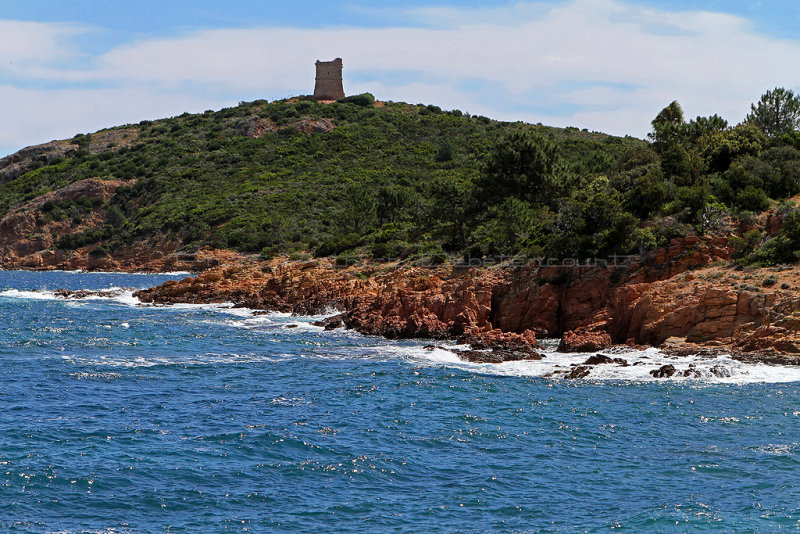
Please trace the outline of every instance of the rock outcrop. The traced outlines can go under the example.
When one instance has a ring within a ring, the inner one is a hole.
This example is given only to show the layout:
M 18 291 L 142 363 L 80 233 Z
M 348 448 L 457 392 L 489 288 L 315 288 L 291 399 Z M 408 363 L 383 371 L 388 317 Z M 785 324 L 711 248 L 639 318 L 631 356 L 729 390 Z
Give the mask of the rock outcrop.
M 513 345 L 532 350 L 538 346 L 537 336 L 561 337 L 561 351 L 594 352 L 616 344 L 664 346 L 666 350 L 722 351 L 767 357 L 779 353 L 781 363 L 795 362 L 793 354 L 800 354 L 800 313 L 797 295 L 800 267 L 766 270 L 738 271 L 708 264 L 726 256 L 713 240 L 685 239 L 642 259 L 616 267 L 573 268 L 566 270 L 512 266 L 475 269 L 447 266 L 424 268 L 395 264 L 383 264 L 337 267 L 330 259 L 313 262 L 255 261 L 217 267 L 194 277 L 137 293 L 143 301 L 162 303 L 181 302 L 232 302 L 238 306 L 313 314 L 328 310 L 340 310 L 345 325 L 362 333 L 395 338 L 449 338 L 472 344 L 472 351 L 498 351 Z M 777 280 L 767 287 L 750 285 L 745 280 L 760 280 L 768 276 Z M 661 258 L 674 254 L 675 263 L 650 264 L 650 257 Z M 495 358 L 469 353 L 464 358 L 491 360 Z M 521 354 L 508 354 L 507 359 L 521 359 Z
M 90 210 L 79 219 L 65 218 L 56 221 L 45 212 L 44 206 L 82 198 L 95 199 L 104 202 L 111 198 L 118 187 L 126 182 L 115 180 L 88 179 L 73 183 L 56 191 L 38 197 L 7 213 L 0 221 L 0 255 L 2 255 L 4 267 L 12 266 L 16 263 L 21 267 L 34 268 L 44 266 L 48 261 L 46 256 L 56 254 L 53 248 L 57 241 L 65 236 L 79 233 L 99 225 L 105 221 L 106 214 L 104 210 Z M 62 251 L 66 256 L 69 251 Z
M 591 352 L 605 349 L 612 346 L 612 340 L 610 334 L 599 326 L 591 326 L 574 329 L 564 333 L 559 344 L 559 351 L 566 352 Z
M 197 272 L 217 266 L 221 262 L 240 261 L 244 256 L 235 252 L 203 249 L 192 252 L 176 252 L 180 242 L 167 234 L 155 239 L 133 241 L 122 247 L 115 249 L 112 255 L 100 247 L 100 243 L 93 243 L 75 248 L 59 248 L 58 244 L 62 239 L 100 229 L 108 222 L 108 215 L 105 205 L 115 194 L 119 187 L 135 184 L 135 180 L 116 180 L 86 179 L 71 184 L 33 199 L 10 211 L 0 219 L 0 268 L 11 269 L 71 269 L 133 271 L 174 271 L 183 270 Z M 49 210 L 68 201 L 93 201 L 79 217 L 54 217 Z
M 676 368 L 670 364 L 666 364 L 657 369 L 650 371 L 650 374 L 655 378 L 667 378 L 671 377 L 677 373 Z

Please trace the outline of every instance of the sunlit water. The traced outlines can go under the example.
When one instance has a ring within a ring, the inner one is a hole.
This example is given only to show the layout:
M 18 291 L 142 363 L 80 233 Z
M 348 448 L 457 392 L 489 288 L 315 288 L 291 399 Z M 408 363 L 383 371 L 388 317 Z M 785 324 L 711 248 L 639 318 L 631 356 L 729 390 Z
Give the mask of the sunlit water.
M 549 531 L 770 531 L 800 528 L 800 375 L 799 369 L 741 364 L 729 359 L 671 358 L 654 350 L 616 354 L 630 365 L 597 365 L 585 380 L 544 379 L 588 358 L 589 354 L 559 355 L 549 346 L 545 360 L 494 365 L 465 364 L 447 350 L 424 350 L 425 340 L 399 342 L 313 327 L 313 318 L 267 315 L 221 306 L 142 306 L 128 291 L 109 298 L 59 299 L 52 289 L 147 287 L 184 276 L 0 272 L 0 530 L 28 531 L 148 532 L 153 531 L 420 532 Z M 667 362 L 682 371 L 692 364 L 702 378 L 653 379 L 648 372 Z

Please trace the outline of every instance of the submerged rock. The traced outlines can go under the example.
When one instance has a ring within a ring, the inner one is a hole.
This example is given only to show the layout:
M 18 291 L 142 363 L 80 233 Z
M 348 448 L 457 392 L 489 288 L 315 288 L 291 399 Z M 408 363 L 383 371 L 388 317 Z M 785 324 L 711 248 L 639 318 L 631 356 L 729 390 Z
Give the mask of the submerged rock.
M 676 374 L 677 370 L 672 364 L 662 365 L 659 369 L 649 371 L 654 378 L 667 378 L 671 377 Z
M 720 365 L 715 365 L 708 370 L 711 374 L 720 378 L 728 378 L 732 376 L 732 372 L 730 368 Z
M 697 370 L 693 364 L 689 366 L 689 368 L 683 371 L 682 376 L 690 378 L 701 378 L 702 374 Z
M 54 296 L 66 299 L 81 299 L 89 297 L 103 297 L 107 298 L 114 297 L 118 297 L 123 295 L 127 292 L 136 290 L 133 288 L 115 288 L 113 289 L 89 290 L 79 290 L 59 289 L 54 291 Z
M 591 366 L 582 366 L 584 365 L 576 367 L 568 374 L 563 378 L 570 379 L 576 379 L 583 378 L 589 375 L 591 371 Z
M 528 345 L 520 345 L 508 343 L 486 344 L 473 344 L 471 350 L 459 350 L 453 351 L 461 358 L 474 363 L 500 363 L 510 361 L 523 361 L 528 360 L 532 361 L 544 359 L 545 356 L 535 351 Z
M 615 364 L 625 367 L 629 365 L 626 359 L 620 358 L 612 358 L 606 355 L 602 354 L 595 354 L 582 363 L 585 365 Z
M 340 328 L 344 327 L 344 318 L 345 314 L 344 313 L 336 315 L 311 323 L 315 326 L 319 326 L 324 328 L 324 330 L 331 330 Z
M 584 365 L 610 364 L 615 362 L 613 359 L 605 355 L 601 354 L 595 354 L 587 359 L 584 363 Z

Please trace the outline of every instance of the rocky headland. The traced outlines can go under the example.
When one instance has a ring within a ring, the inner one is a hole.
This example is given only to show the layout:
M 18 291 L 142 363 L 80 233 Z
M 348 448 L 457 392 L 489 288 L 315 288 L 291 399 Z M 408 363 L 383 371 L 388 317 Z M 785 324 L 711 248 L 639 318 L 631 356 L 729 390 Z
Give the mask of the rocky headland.
M 460 355 L 469 360 L 492 362 L 539 358 L 537 338 L 560 338 L 560 352 L 595 352 L 617 345 L 652 346 L 677 354 L 726 352 L 741 360 L 788 364 L 800 364 L 800 298 L 798 294 L 800 268 L 796 266 L 759 269 L 732 268 L 727 238 L 690 236 L 673 240 L 670 245 L 650 252 L 643 257 L 619 258 L 580 267 L 569 262 L 553 265 L 509 263 L 480 267 L 452 264 L 426 266 L 397 263 L 362 263 L 338 266 L 333 259 L 290 261 L 283 256 L 268 261 L 250 258 L 212 267 L 198 275 L 135 293 L 140 300 L 157 304 L 229 302 L 241 307 L 306 314 L 340 313 L 323 326 L 334 328 L 341 325 L 365 334 L 397 338 L 456 339 L 473 347 Z

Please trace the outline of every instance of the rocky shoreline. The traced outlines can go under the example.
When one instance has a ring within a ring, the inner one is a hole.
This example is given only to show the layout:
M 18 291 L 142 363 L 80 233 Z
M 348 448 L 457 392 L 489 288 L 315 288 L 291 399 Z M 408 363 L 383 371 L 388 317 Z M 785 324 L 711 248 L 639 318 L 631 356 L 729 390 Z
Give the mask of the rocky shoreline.
M 307 315 L 340 312 L 326 327 L 344 326 L 364 334 L 396 338 L 453 339 L 473 347 L 458 355 L 467 360 L 491 362 L 539 358 L 537 338 L 560 338 L 559 352 L 597 352 L 619 345 L 632 347 L 653 346 L 672 354 L 730 354 L 741 361 L 791 365 L 800 364 L 800 300 L 798 291 L 799 267 L 739 270 L 732 268 L 726 238 L 690 237 L 673 240 L 669 246 L 617 265 L 572 266 L 508 265 L 474 268 L 457 265 L 423 266 L 398 263 L 362 263 L 338 266 L 334 260 L 290 261 L 284 257 L 267 261 L 253 258 L 237 260 L 208 269 L 198 275 L 135 293 L 140 300 L 158 304 L 231 302 L 234 306 Z

